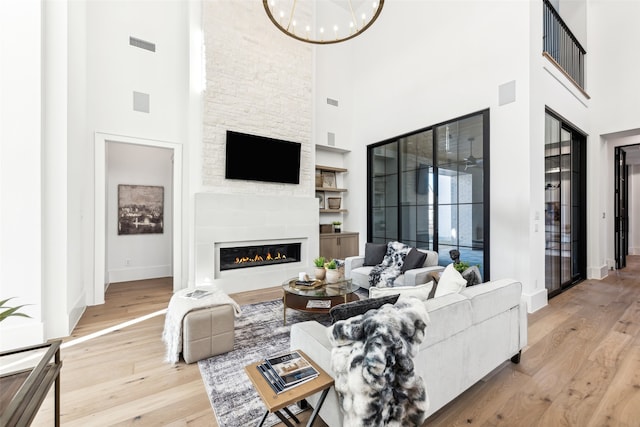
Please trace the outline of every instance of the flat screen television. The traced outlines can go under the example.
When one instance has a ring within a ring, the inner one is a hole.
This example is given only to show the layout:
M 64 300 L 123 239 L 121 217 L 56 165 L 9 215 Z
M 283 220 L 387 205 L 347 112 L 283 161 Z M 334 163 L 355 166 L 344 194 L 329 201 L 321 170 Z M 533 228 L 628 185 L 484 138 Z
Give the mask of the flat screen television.
M 299 184 L 301 144 L 294 142 L 247 134 L 227 130 L 226 138 L 225 178 L 230 179 L 248 180 L 268 182 Z

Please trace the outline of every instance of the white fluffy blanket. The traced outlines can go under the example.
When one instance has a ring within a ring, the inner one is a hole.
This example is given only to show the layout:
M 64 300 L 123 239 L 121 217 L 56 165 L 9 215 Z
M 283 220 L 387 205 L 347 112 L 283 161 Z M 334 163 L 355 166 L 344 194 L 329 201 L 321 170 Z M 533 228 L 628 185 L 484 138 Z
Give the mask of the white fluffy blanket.
M 350 427 L 371 427 L 392 426 L 397 427 L 420 426 L 424 420 L 429 404 L 427 393 L 423 379 L 414 372 L 414 358 L 424 337 L 426 327 L 430 321 L 423 302 L 413 297 L 398 301 L 395 305 L 387 304 L 378 309 L 336 323 L 328 329 L 329 338 L 333 346 L 331 357 L 331 366 L 335 374 L 335 384 L 344 418 L 344 425 Z
M 215 285 L 207 285 L 205 286 L 197 286 L 195 289 L 211 292 L 210 294 L 198 299 L 186 297 L 185 294 L 192 292 L 194 289 L 184 289 L 176 292 L 172 297 L 169 303 L 166 315 L 162 339 L 166 346 L 166 355 L 165 360 L 170 363 L 177 363 L 182 349 L 182 330 L 183 318 L 189 311 L 193 310 L 222 305 L 231 305 L 234 307 L 236 318 L 242 313 L 239 304 L 225 293 L 222 289 Z

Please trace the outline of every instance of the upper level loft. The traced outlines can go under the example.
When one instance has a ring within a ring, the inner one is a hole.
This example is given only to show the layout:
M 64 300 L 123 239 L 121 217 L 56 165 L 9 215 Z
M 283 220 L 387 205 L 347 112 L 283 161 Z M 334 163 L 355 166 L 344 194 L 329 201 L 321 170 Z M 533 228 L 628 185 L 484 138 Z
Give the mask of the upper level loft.
M 549 0 L 543 0 L 543 54 L 550 60 L 584 93 L 584 78 L 585 58 L 586 52 L 577 39 L 552 5 Z

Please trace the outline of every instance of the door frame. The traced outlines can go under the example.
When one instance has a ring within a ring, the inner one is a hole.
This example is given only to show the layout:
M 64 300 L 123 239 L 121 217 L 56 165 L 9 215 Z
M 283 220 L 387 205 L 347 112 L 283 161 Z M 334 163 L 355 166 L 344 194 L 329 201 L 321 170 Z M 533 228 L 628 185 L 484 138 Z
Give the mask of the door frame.
M 626 153 L 623 146 L 615 147 L 614 164 L 614 249 L 615 269 L 621 269 L 626 267 L 626 255 L 628 255 L 629 224 L 628 215 L 628 166 L 626 162 Z
M 107 281 L 106 262 L 106 210 L 107 206 L 106 199 L 107 193 L 106 188 L 107 160 L 106 151 L 108 142 L 114 142 L 169 149 L 173 151 L 173 171 L 172 175 L 173 195 L 172 214 L 173 218 L 172 253 L 173 287 L 174 292 L 182 288 L 182 171 L 182 145 L 176 143 L 97 132 L 94 136 L 94 262 L 94 286 L 88 297 L 89 305 L 103 304 Z

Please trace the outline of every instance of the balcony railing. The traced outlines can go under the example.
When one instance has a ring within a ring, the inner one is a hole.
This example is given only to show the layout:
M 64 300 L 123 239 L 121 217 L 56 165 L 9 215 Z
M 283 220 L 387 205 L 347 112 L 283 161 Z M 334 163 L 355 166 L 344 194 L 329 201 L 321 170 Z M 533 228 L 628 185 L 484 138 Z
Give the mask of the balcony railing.
M 584 57 L 586 52 L 569 29 L 557 12 L 548 0 L 543 0 L 543 19 L 544 23 L 543 38 L 543 52 L 553 59 L 557 64 L 580 88 L 584 90 Z

